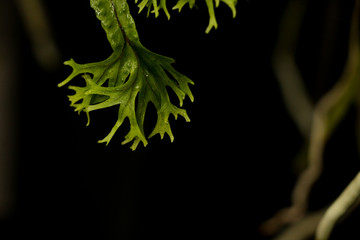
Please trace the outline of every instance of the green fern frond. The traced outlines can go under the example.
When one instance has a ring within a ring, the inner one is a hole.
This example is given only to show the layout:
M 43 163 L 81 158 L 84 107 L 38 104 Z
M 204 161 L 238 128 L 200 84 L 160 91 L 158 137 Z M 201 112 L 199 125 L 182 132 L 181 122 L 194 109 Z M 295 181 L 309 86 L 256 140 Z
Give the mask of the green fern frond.
M 215 1 L 215 7 L 219 6 L 220 2 L 224 2 L 232 11 L 232 14 L 235 19 L 236 13 L 236 8 L 237 0 L 205 0 L 208 9 L 209 15 L 209 24 L 207 28 L 206 29 L 206 33 L 209 33 L 210 31 L 214 26 L 215 30 L 218 26 L 215 15 L 214 4 Z M 155 13 L 155 17 L 158 17 L 161 9 L 165 12 L 166 16 L 170 19 L 170 15 L 167 9 L 166 4 L 166 0 L 160 0 L 160 2 L 157 1 L 159 0 L 143 0 L 138 4 L 139 10 L 140 13 L 146 6 L 148 10 L 148 16 L 150 12 Z M 178 9 L 179 13 L 187 3 L 192 10 L 196 0 L 178 0 L 177 4 L 172 8 L 173 10 Z M 137 3 L 137 0 L 135 0 L 135 3 Z
M 147 139 L 159 133 L 162 139 L 166 133 L 173 142 L 174 137 L 169 122 L 169 116 L 174 114 L 175 118 L 179 115 L 189 122 L 190 120 L 185 110 L 178 107 L 171 103 L 166 87 L 171 88 L 177 95 L 181 107 L 184 99 L 187 95 L 192 102 L 194 99 L 188 84 L 194 84 L 191 80 L 177 71 L 172 67 L 173 59 L 156 54 L 148 50 L 140 43 L 138 34 L 126 0 L 90 0 L 91 5 L 102 25 L 113 50 L 113 54 L 106 60 L 94 63 L 78 64 L 72 59 L 64 63 L 74 68 L 72 74 L 58 86 L 63 86 L 80 74 L 85 81 L 86 87 L 72 86 L 68 87 L 76 92 L 69 99 L 76 112 L 85 112 L 89 118 L 90 111 L 102 109 L 114 106 L 118 106 L 118 115 L 114 126 L 110 132 L 104 139 L 99 141 L 108 144 L 118 129 L 127 117 L 130 123 L 130 130 L 121 144 L 132 143 L 131 149 L 135 150 L 141 141 L 145 147 L 148 143 Z M 149 102 L 153 103 L 157 111 L 157 122 L 150 135 L 146 137 L 144 133 L 144 125 L 145 113 Z M 144 0 L 139 4 L 150 4 Z
M 166 15 L 168 19 L 170 19 L 170 15 L 167 9 L 166 4 L 166 0 L 160 0 L 160 2 L 158 5 L 158 0 L 143 0 L 138 4 L 139 10 L 139 14 L 146 6 L 148 10 L 147 14 L 148 14 L 149 17 L 150 12 L 154 13 L 156 18 L 157 17 L 159 16 L 159 11 L 162 9 Z M 139 0 L 135 0 L 135 3 L 139 2 L 137 1 Z

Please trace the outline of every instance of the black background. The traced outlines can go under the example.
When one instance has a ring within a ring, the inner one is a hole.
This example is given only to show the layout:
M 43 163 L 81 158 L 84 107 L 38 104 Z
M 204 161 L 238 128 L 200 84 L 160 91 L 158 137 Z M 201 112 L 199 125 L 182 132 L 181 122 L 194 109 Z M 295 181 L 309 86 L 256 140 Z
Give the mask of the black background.
M 176 59 L 175 68 L 196 82 L 191 88 L 195 97 L 194 104 L 187 99 L 184 104 L 191 120 L 188 124 L 183 119 L 171 120 L 175 140 L 172 144 L 166 135 L 163 141 L 156 135 L 145 149 L 141 144 L 135 152 L 120 144 L 127 131 L 126 124 L 115 136 L 107 147 L 96 142 L 107 135 L 116 120 L 116 108 L 92 113 L 90 126 L 86 127 L 86 117 L 73 112 L 66 97 L 72 91 L 56 86 L 72 72 L 70 67 L 60 65 L 55 71 L 45 71 L 38 64 L 32 54 L 28 37 L 20 20 L 16 22 L 19 62 L 19 78 L 16 104 L 18 133 L 16 153 L 15 209 L 10 217 L 0 222 L 4 235 L 34 237 L 38 239 L 90 238 L 107 239 L 268 239 L 258 234 L 258 226 L 278 210 L 290 204 L 290 194 L 296 178 L 292 166 L 292 160 L 302 146 L 302 138 L 285 109 L 271 65 L 271 55 L 276 42 L 278 26 L 287 0 L 240 0 L 237 7 L 237 17 L 232 19 L 230 10 L 222 3 L 216 11 L 219 29 L 204 34 L 209 19 L 204 3 L 192 11 L 186 6 L 180 14 L 172 10 L 170 22 L 163 14 L 157 19 L 147 18 L 145 13 L 137 14 L 137 8 L 131 0 L 130 5 L 143 45 L 155 52 Z M 347 50 L 347 37 L 352 1 L 311 1 L 302 32 L 298 60 L 314 101 L 330 88 L 340 74 Z M 106 58 L 112 53 L 106 36 L 87 1 L 62 0 L 58 1 L 44 1 L 55 38 L 64 61 L 73 58 L 79 63 L 96 62 Z M 338 195 L 359 169 L 354 129 L 356 111 L 352 108 L 327 145 L 325 172 L 311 195 L 311 211 L 327 205 Z M 329 75 L 324 79 L 318 79 L 320 52 L 327 20 L 325 11 L 333 3 L 338 10 L 333 27 L 341 29 L 334 57 L 325 68 Z M 358 211 L 336 229 L 332 239 L 343 239 L 344 234 L 360 237 L 360 233 L 353 226 L 360 219 Z M 14 8 L 15 17 L 19 14 Z

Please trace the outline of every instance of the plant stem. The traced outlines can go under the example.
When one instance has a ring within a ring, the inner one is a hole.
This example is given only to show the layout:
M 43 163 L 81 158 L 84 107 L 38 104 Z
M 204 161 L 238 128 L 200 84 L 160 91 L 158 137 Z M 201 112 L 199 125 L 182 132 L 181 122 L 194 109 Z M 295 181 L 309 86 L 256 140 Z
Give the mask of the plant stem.
M 341 194 L 336 200 L 329 208 L 320 222 L 316 232 L 316 240 L 327 240 L 329 237 L 332 230 L 334 226 L 341 217 L 345 215 L 358 201 L 360 197 L 360 171 L 352 181 Z

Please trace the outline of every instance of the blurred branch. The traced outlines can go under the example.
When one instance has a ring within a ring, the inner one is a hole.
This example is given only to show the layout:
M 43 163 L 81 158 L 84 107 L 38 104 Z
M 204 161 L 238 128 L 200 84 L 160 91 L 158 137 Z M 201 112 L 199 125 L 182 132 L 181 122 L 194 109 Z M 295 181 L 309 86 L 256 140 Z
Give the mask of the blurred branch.
M 283 17 L 281 21 L 280 26 L 277 45 L 276 45 L 273 56 L 273 66 L 284 100 L 286 106 L 288 111 L 302 134 L 306 140 L 309 136 L 310 130 L 311 119 L 313 108 L 312 104 L 304 85 L 304 82 L 295 60 L 295 55 L 298 43 L 298 40 L 302 22 L 308 1 L 300 0 L 289 1 L 289 2 Z
M 359 93 L 360 87 L 360 48 L 359 43 L 360 39 L 359 37 L 360 5 L 360 1 L 357 0 L 352 21 L 349 52 L 349 64 L 347 75 L 346 73 L 347 81 L 342 86 L 339 91 L 333 94 L 338 97 L 337 106 L 334 104 L 331 115 L 328 123 L 330 131 L 331 130 L 345 111 L 346 103 L 353 99 Z M 353 209 L 354 205 L 358 204 L 360 197 L 360 172 L 343 192 L 330 207 L 325 214 L 318 227 L 316 234 L 316 240 L 326 240 L 328 239 L 333 228 L 340 218 Z
M 50 27 L 48 19 L 45 13 L 45 10 L 42 4 L 41 0 L 16 0 L 19 9 L 30 38 L 32 44 L 32 48 L 36 58 L 42 67 L 48 70 L 50 70 L 60 65 L 60 56 L 59 51 L 55 42 L 52 36 Z
M 311 129 L 309 137 L 308 166 L 298 179 L 294 188 L 292 196 L 292 206 L 279 211 L 275 216 L 263 224 L 262 229 L 269 234 L 275 233 L 285 225 L 300 220 L 307 211 L 308 198 L 313 185 L 318 179 L 321 174 L 323 166 L 323 152 L 326 143 L 333 131 L 346 113 L 350 106 L 356 99 L 356 95 L 360 89 L 360 63 L 359 59 L 360 55 L 359 49 L 358 28 L 358 19 L 356 14 L 354 14 L 350 32 L 348 58 L 343 73 L 337 82 L 329 92 L 319 100 L 312 112 L 312 118 Z M 298 127 L 303 126 L 301 129 L 305 130 L 305 125 L 300 125 L 301 121 L 292 113 L 294 119 L 297 119 Z M 301 79 L 296 77 L 289 81 L 299 80 Z M 297 73 L 293 71 L 293 76 L 299 75 Z M 296 101 L 290 97 L 288 101 Z M 292 94 L 288 93 L 289 97 Z M 296 107 L 296 104 L 291 107 Z M 304 136 L 307 133 L 303 132 Z
M 286 107 L 290 115 L 298 128 L 304 139 L 308 140 L 310 135 L 312 114 L 313 114 L 313 106 L 307 92 L 299 69 L 298 68 L 295 58 L 301 27 L 306 10 L 307 5 L 307 1 L 299 0 L 293 0 L 288 2 L 286 9 L 280 23 L 278 38 L 274 52 L 272 62 L 273 66 Z M 260 231 L 266 235 L 272 235 L 279 231 L 286 224 L 296 221 L 302 215 L 302 211 L 296 208 L 285 208 L 276 213 L 272 218 L 265 222 L 260 227 Z
M 329 237 L 334 226 L 338 221 L 342 217 L 350 210 L 353 210 L 354 205 L 358 204 L 360 197 L 360 173 L 358 173 L 352 181 L 336 200 L 329 208 L 321 220 L 316 232 L 316 240 L 327 240 Z
M 321 174 L 322 168 L 322 155 L 324 148 L 326 142 L 338 124 L 344 116 L 352 103 L 355 101 L 360 89 L 360 63 L 359 38 L 358 34 L 359 20 L 357 14 L 358 5 L 355 9 L 350 32 L 348 58 L 343 73 L 338 81 L 335 85 L 319 102 L 315 108 L 313 116 L 313 122 L 309 150 L 309 166 L 300 177 L 296 185 L 293 195 L 293 205 L 306 210 L 309 193 L 313 185 Z
M 302 240 L 310 238 L 314 233 L 318 224 L 323 216 L 325 211 L 326 210 L 322 209 L 314 213 L 307 214 L 303 219 L 298 222 L 297 222 L 290 226 L 286 229 L 278 236 L 273 239 L 274 240 Z

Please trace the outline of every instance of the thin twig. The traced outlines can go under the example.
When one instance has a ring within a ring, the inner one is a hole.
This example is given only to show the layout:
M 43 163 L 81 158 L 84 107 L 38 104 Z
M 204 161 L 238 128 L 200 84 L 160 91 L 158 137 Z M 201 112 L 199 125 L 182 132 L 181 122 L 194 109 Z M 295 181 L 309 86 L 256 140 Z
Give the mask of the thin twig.
M 352 181 L 341 194 L 332 205 L 328 209 L 320 222 L 316 232 L 316 240 L 327 240 L 329 237 L 333 228 L 340 218 L 345 215 L 359 199 L 360 195 L 360 173 L 358 173 Z
M 313 108 L 312 103 L 304 85 L 304 82 L 295 60 L 295 55 L 297 48 L 300 31 L 307 4 L 307 1 L 301 0 L 296 0 L 289 2 L 281 22 L 279 32 L 277 45 L 276 45 L 273 56 L 273 66 L 284 100 L 285 105 L 290 115 L 293 119 L 302 134 L 306 140 L 309 136 L 310 130 L 311 119 Z
M 36 58 L 42 67 L 50 70 L 60 65 L 60 54 L 57 46 L 51 32 L 50 24 L 46 15 L 44 7 L 41 0 L 17 0 L 16 2 L 20 11 L 22 17 L 32 43 L 32 48 Z
M 318 179 L 321 174 L 323 166 L 323 153 L 326 142 L 340 121 L 346 113 L 350 105 L 354 102 L 356 95 L 360 89 L 360 83 L 359 79 L 360 75 L 357 74 L 357 70 L 360 69 L 358 33 L 357 35 L 358 20 L 352 20 L 351 35 L 349 41 L 349 49 L 348 58 L 342 75 L 334 86 L 316 105 L 313 111 L 310 137 L 309 141 L 308 162 L 308 166 L 298 179 L 294 188 L 292 199 L 292 206 L 279 211 L 274 217 L 263 224 L 262 229 L 271 229 L 270 233 L 274 233 L 284 225 L 297 221 L 306 213 L 307 209 L 309 195 L 313 185 Z
M 286 229 L 278 236 L 273 239 L 274 240 L 302 240 L 307 239 L 313 235 L 315 231 L 317 226 L 319 223 L 325 212 L 325 211 L 326 210 L 322 209 L 316 212 L 307 214 L 303 219 L 291 225 Z
M 326 142 L 340 121 L 346 113 L 352 103 L 356 100 L 356 96 L 360 89 L 360 83 L 359 79 L 360 75 L 360 53 L 359 49 L 358 24 L 357 10 L 355 9 L 350 32 L 348 59 L 343 74 L 335 85 L 319 102 L 316 106 L 314 111 L 313 118 L 312 130 L 309 149 L 309 166 L 300 177 L 293 192 L 293 205 L 306 210 L 307 206 L 308 196 L 313 185 L 317 180 L 321 173 L 323 164 L 322 155 Z

